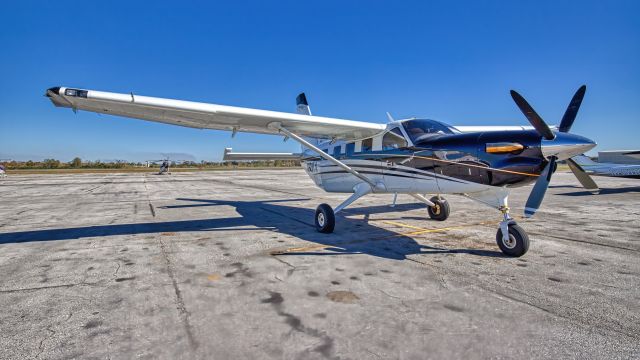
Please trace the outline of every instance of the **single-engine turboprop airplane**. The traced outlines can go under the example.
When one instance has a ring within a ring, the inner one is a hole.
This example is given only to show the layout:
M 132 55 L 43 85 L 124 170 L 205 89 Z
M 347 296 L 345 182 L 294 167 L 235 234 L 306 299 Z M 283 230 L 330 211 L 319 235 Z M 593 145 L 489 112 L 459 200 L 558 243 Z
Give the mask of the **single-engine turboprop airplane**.
M 64 87 L 55 87 L 47 90 L 46 95 L 57 106 L 147 120 L 201 129 L 229 130 L 233 137 L 238 131 L 278 135 L 293 139 L 302 145 L 302 153 L 233 153 L 230 148 L 225 150 L 225 160 L 265 159 L 300 159 L 306 172 L 319 187 L 329 192 L 353 193 L 334 209 L 327 204 L 318 205 L 315 215 L 315 225 L 320 233 L 334 232 L 335 215 L 361 197 L 371 193 L 408 194 L 426 205 L 431 219 L 443 221 L 449 216 L 450 206 L 441 194 L 460 194 L 479 201 L 500 211 L 503 215 L 496 237 L 497 245 L 508 256 L 523 256 L 530 246 L 528 236 L 509 214 L 508 199 L 509 188 L 535 183 L 525 207 L 525 216 L 532 216 L 539 208 L 558 160 L 567 159 L 587 151 L 597 145 L 592 140 L 568 133 L 575 119 L 586 89 L 583 85 L 575 94 L 557 130 L 553 131 L 518 92 L 511 91 L 511 95 L 532 126 L 476 127 L 451 126 L 434 120 L 416 119 L 392 120 L 385 124 L 312 116 L 305 95 L 301 93 L 297 99 L 297 114 L 183 101 Z M 424 194 L 436 194 L 429 199 Z

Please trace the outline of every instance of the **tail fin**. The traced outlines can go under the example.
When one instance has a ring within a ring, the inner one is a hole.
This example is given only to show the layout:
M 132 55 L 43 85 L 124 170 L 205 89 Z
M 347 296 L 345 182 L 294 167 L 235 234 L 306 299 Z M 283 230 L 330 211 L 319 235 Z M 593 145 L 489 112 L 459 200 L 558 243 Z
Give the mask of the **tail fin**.
M 296 98 L 297 112 L 298 114 L 307 115 L 312 115 L 310 108 L 307 101 L 305 93 L 304 92 L 299 94 Z
M 597 163 L 592 160 L 588 157 L 583 154 L 579 155 L 578 155 L 572 158 L 578 165 L 582 166 L 597 165 Z

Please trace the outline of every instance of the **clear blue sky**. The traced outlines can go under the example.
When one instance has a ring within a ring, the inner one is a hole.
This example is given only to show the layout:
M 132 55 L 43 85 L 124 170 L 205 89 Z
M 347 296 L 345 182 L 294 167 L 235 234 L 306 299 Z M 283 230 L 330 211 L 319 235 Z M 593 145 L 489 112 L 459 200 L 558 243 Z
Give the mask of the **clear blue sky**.
M 528 124 L 509 96 L 509 89 L 520 90 L 547 122 L 557 125 L 574 91 L 584 82 L 589 90 L 572 131 L 596 139 L 600 149 L 640 148 L 640 1 L 490 1 L 388 2 L 306 1 L 280 1 L 168 2 L 104 1 L 11 1 L 0 4 L 0 156 L 20 159 L 51 157 L 66 161 L 77 155 L 85 159 L 155 159 L 162 153 L 186 153 L 200 160 L 220 159 L 224 146 L 240 151 L 297 151 L 296 143 L 264 135 L 240 134 L 233 140 L 227 132 L 206 131 L 55 108 L 42 96 L 48 87 L 60 85 L 284 111 L 295 112 L 295 96 L 301 91 L 307 92 L 313 114 L 385 123 L 387 110 L 397 117 L 424 116 L 457 125 L 497 125 Z

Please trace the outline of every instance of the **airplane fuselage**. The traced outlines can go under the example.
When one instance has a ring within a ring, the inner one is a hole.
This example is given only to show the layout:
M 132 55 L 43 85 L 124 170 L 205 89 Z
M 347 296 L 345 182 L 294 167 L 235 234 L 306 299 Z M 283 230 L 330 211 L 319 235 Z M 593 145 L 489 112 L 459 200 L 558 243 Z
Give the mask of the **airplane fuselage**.
M 357 171 L 371 178 L 374 182 L 383 184 L 387 192 L 410 193 L 470 193 L 483 191 L 490 187 L 515 187 L 535 182 L 547 163 L 542 153 L 540 136 L 534 131 L 501 131 L 487 132 L 448 134 L 440 134 L 403 147 L 394 148 L 364 149 L 360 146 L 361 151 L 357 151 L 351 142 L 326 143 L 323 148 L 335 157 Z M 329 192 L 352 192 L 359 179 L 310 151 L 306 151 L 302 160 L 304 169 L 318 186 Z

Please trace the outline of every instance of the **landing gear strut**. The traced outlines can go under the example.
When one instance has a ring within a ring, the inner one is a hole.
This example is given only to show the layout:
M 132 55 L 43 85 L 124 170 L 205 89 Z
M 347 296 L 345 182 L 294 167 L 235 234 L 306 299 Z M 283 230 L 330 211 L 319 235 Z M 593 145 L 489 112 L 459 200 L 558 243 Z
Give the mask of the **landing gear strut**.
M 529 239 L 527 234 L 509 215 L 509 210 L 508 206 L 504 205 L 500 209 L 503 215 L 503 220 L 501 223 L 496 235 L 496 242 L 503 253 L 508 256 L 519 257 L 523 255 L 528 251 L 529 245 Z
M 315 223 L 317 231 L 324 233 L 333 233 L 335 226 L 335 214 L 341 211 L 349 205 L 361 197 L 372 192 L 373 188 L 367 183 L 360 183 L 354 187 L 354 193 L 342 203 L 336 207 L 335 211 L 327 204 L 322 204 L 317 207 L 315 215 Z

